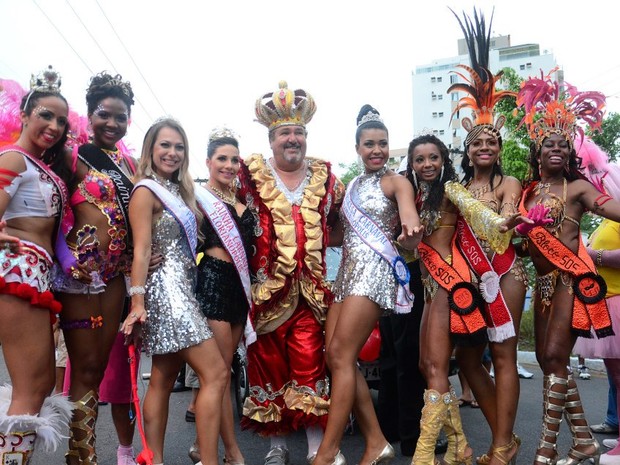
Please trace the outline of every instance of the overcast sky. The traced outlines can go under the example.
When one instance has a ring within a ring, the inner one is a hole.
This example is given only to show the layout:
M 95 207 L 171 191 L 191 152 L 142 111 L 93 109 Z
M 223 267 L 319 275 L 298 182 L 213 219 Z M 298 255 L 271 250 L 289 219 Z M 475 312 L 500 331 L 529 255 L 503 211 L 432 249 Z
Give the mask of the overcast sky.
M 474 4 L 489 17 L 495 4 L 494 34 L 511 34 L 512 44 L 539 43 L 542 50 L 552 51 L 565 73 L 565 79 L 582 90 L 600 90 L 608 96 L 608 110 L 620 112 L 620 56 L 617 52 L 619 26 L 613 4 L 607 0 L 574 0 L 464 1 L 316 0 L 289 2 L 280 1 L 182 0 L 0 0 L 0 76 L 28 85 L 31 73 L 52 64 L 62 73 L 63 91 L 73 108 L 84 115 L 86 108 L 84 97 L 90 76 L 104 70 L 121 74 L 132 83 L 137 99 L 127 143 L 139 152 L 143 135 L 154 119 L 168 113 L 178 119 L 189 133 L 192 175 L 203 177 L 208 135 L 213 127 L 225 124 L 239 133 L 242 156 L 255 152 L 270 154 L 266 129 L 254 121 L 254 102 L 260 95 L 275 90 L 280 80 L 287 80 L 290 88 L 304 88 L 315 98 L 318 109 L 309 127 L 308 154 L 340 163 L 352 163 L 356 158 L 354 147 L 355 119 L 361 105 L 368 103 L 379 109 L 390 132 L 390 148 L 406 147 L 413 136 L 411 74 L 415 67 L 443 58 L 457 55 L 457 41 L 463 34 L 448 7 L 471 14 Z

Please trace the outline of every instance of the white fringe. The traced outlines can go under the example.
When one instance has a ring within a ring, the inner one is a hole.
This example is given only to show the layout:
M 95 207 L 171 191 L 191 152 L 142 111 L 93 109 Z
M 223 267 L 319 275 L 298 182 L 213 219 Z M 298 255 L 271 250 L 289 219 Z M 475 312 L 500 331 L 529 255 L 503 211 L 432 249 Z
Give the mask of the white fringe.
M 34 430 L 37 434 L 37 439 L 35 447 L 37 451 L 54 452 L 57 448 L 61 440 L 68 438 L 64 433 L 72 414 L 73 404 L 65 397 L 61 395 L 56 395 L 46 398 L 39 414 L 35 415 L 24 414 L 18 415 L 7 415 L 8 408 L 11 402 L 12 392 L 12 387 L 9 385 L 4 385 L 0 387 L 0 429 L 4 432 L 9 433 L 15 430 L 21 431 L 30 430 Z

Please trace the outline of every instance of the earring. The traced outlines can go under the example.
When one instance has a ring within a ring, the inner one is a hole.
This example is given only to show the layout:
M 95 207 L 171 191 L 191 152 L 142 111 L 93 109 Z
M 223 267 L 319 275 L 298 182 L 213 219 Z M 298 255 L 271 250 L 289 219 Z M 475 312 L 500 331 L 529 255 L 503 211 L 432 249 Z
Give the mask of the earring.
M 412 177 L 416 192 L 419 188 L 418 183 L 417 176 L 414 170 L 412 173 Z
M 440 174 L 439 180 L 441 183 L 442 177 L 443 179 L 445 165 L 442 165 L 441 171 Z
M 150 166 L 147 166 L 144 171 L 144 174 L 147 176 L 152 176 L 153 174 L 153 172 Z
M 473 163 L 471 159 L 469 159 L 468 165 L 469 167 L 473 167 Z

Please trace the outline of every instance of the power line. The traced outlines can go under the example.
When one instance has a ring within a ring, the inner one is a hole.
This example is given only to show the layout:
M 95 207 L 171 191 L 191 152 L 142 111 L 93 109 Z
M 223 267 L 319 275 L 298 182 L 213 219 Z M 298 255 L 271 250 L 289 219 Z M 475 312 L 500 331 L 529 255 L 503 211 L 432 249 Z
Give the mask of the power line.
M 88 65 L 77 51 L 71 44 L 61 31 L 49 17 L 45 12 L 37 3 L 35 0 L 32 0 L 35 5 L 41 12 L 58 33 L 64 40 L 74 53 L 79 59 L 82 63 L 89 71 L 92 74 L 94 74 L 93 70 Z
M 148 81 L 144 75 L 141 71 L 140 68 L 127 48 L 114 27 L 103 9 L 100 4 L 98 0 L 95 1 L 106 20 L 123 48 L 129 57 L 147 86 L 149 90 L 163 111 L 164 114 L 168 114 L 164 107 L 151 87 Z

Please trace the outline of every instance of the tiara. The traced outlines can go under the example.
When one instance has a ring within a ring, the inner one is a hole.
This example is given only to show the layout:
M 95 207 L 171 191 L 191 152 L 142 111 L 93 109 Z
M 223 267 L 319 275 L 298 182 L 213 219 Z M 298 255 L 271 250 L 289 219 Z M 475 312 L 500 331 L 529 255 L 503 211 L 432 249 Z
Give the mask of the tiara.
M 123 93 L 128 97 L 131 97 L 131 86 L 129 81 L 123 81 L 121 75 L 117 74 L 113 78 L 106 82 L 102 84 L 102 87 L 116 87 L 120 88 Z
M 293 91 L 288 88 L 286 81 L 280 81 L 278 90 L 268 93 L 257 99 L 255 105 L 256 121 L 265 126 L 271 131 L 280 126 L 287 125 L 295 125 L 304 127 L 312 118 L 316 110 L 316 105 L 311 95 L 302 89 L 298 89 Z
M 371 110 L 369 110 L 360 120 L 359 124 L 358 122 L 358 127 L 364 124 L 372 121 L 376 121 L 382 123 L 383 123 L 383 121 L 378 113 L 376 113 Z
M 232 129 L 222 126 L 213 128 L 209 136 L 208 142 L 210 143 L 215 140 L 225 138 L 225 137 L 230 138 L 237 140 L 240 138 Z
M 60 93 L 61 79 L 60 75 L 50 64 L 47 69 L 43 70 L 36 75 L 32 74 L 30 84 L 31 93 L 34 92 L 45 92 Z

